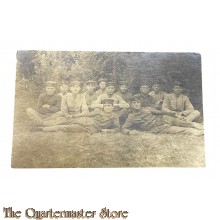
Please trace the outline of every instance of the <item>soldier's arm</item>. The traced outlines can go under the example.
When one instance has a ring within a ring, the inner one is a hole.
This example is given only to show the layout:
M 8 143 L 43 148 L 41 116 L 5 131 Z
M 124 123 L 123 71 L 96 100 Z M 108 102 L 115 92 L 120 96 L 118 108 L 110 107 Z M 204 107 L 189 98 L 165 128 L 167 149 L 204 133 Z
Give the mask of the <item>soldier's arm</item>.
M 185 116 L 189 115 L 193 110 L 194 112 L 194 108 L 188 97 L 185 97 L 184 103 L 185 107 L 184 105 L 185 109 L 185 110 L 181 113 Z
M 84 112 L 76 114 L 73 115 L 74 118 L 77 117 L 75 118 L 80 117 L 92 117 L 98 115 L 102 114 L 101 113 L 101 110 L 97 109 L 91 112 Z
M 89 110 L 87 103 L 86 104 L 85 94 L 82 95 L 82 100 L 81 109 L 82 113 L 86 113 L 90 111 Z
M 122 97 L 118 96 L 118 102 L 119 100 L 118 107 L 120 108 L 124 108 L 128 109 L 130 106 Z
M 114 125 L 114 127 L 110 129 L 102 129 L 101 132 L 104 133 L 115 133 L 120 131 L 120 127 L 119 118 L 117 115 L 114 119 L 113 123 Z
M 163 102 L 162 107 L 162 111 L 167 112 L 173 113 L 173 114 L 177 112 L 170 110 L 170 104 L 169 106 L 170 99 L 169 101 L 169 96 L 166 96 Z
M 43 114 L 48 113 L 48 109 L 47 108 L 43 108 L 44 104 L 45 106 L 44 99 L 44 94 L 40 94 L 39 99 L 38 97 L 38 102 L 37 106 L 38 112 L 42 113 Z
M 103 104 L 101 104 L 102 99 L 102 95 L 99 95 L 97 99 L 91 104 L 91 109 L 99 108 L 102 109 L 103 108 Z
M 66 118 L 69 117 L 70 117 L 69 110 L 68 112 L 68 107 L 66 99 L 66 97 L 63 97 L 61 104 L 61 111 L 65 118 L 66 116 Z

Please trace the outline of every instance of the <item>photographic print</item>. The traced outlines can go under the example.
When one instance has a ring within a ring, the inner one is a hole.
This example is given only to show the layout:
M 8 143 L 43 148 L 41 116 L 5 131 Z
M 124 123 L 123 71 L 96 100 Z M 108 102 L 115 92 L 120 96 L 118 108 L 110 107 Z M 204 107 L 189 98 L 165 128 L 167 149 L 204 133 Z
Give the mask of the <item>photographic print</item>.
M 202 91 L 201 56 L 197 53 L 165 53 L 123 52 L 32 51 L 17 51 L 17 65 L 13 140 L 12 157 L 12 168 L 100 168 L 139 167 L 205 167 L 203 112 Z

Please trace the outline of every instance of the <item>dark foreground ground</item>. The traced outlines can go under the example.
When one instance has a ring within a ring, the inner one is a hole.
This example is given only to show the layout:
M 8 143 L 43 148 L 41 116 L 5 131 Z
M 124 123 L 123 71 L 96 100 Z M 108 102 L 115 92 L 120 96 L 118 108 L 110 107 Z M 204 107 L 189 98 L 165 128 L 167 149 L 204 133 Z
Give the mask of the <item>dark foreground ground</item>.
M 205 167 L 204 144 L 204 137 L 200 137 L 177 135 L 162 134 L 140 133 L 133 135 L 127 135 L 119 133 L 115 134 L 102 134 L 98 133 L 93 135 L 81 133 L 68 133 L 58 132 L 54 133 L 32 132 L 29 131 L 30 123 L 26 116 L 25 109 L 36 105 L 36 98 L 29 98 L 28 92 L 19 90 L 16 95 L 15 114 L 14 135 L 12 157 L 12 167 L 20 168 L 72 167 Z

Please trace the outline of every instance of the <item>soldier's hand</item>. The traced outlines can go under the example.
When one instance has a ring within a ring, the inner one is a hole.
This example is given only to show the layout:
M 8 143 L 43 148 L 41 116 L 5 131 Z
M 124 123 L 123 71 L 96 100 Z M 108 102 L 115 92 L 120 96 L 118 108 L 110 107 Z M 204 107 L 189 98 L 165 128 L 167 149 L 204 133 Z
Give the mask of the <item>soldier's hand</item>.
M 182 114 L 182 112 L 178 113 L 177 112 L 176 117 L 179 118 L 181 120 L 185 120 L 185 118 Z

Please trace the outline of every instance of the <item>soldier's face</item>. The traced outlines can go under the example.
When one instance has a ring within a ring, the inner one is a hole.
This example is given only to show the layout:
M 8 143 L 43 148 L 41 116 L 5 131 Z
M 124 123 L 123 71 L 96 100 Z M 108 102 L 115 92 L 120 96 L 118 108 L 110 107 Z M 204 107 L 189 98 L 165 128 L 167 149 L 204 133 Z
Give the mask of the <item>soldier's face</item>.
M 183 89 L 179 86 L 174 86 L 173 89 L 174 94 L 179 95 L 183 92 Z
M 115 87 L 113 86 L 108 86 L 106 89 L 106 91 L 108 95 L 112 95 L 115 91 Z
M 133 109 L 138 110 L 141 108 L 141 104 L 140 100 L 136 100 L 138 101 L 132 101 L 131 106 Z
M 161 88 L 159 84 L 154 84 L 152 88 L 154 90 L 152 91 L 158 92 L 162 89 Z
M 74 85 L 70 87 L 70 91 L 74 94 L 78 94 L 80 90 L 81 89 L 79 85 Z
M 127 92 L 128 88 L 126 85 L 121 85 L 120 87 L 120 91 L 123 93 Z
M 107 84 L 105 83 L 107 82 L 101 82 L 100 81 L 99 86 L 101 89 L 105 89 Z
M 96 87 L 94 84 L 87 84 L 86 87 L 87 92 L 94 92 L 94 91 Z
M 68 93 L 69 89 L 67 88 L 62 88 L 61 91 L 62 94 L 64 95 Z
M 109 113 L 113 111 L 113 105 L 111 104 L 104 104 L 103 106 L 104 112 Z
M 148 86 L 144 86 L 146 85 L 140 87 L 140 92 L 143 94 L 149 94 L 150 90 L 150 87 Z
M 55 87 L 49 86 L 47 86 L 46 89 L 46 94 L 49 95 L 54 95 L 56 91 Z

